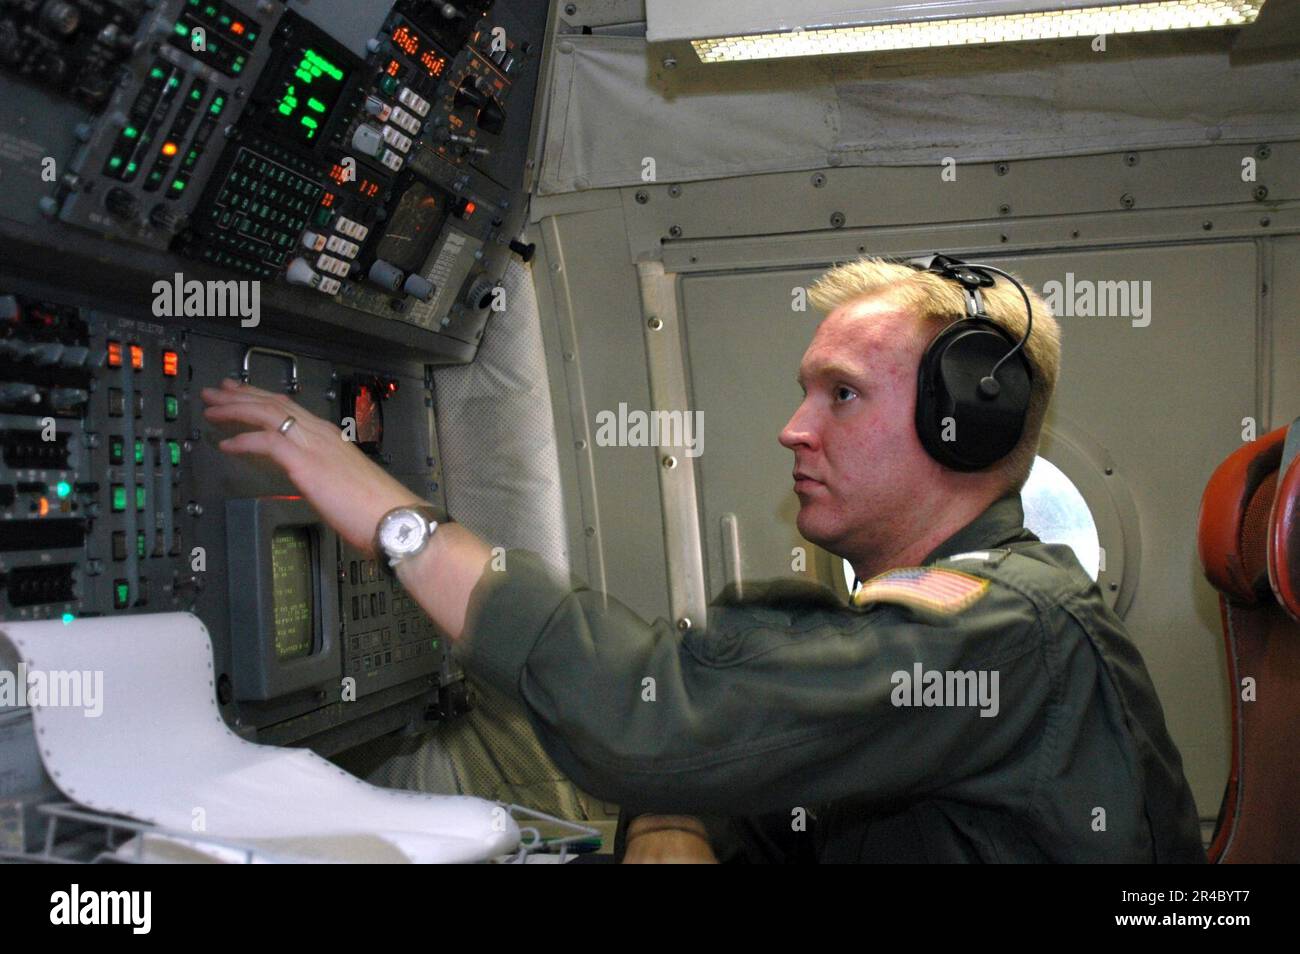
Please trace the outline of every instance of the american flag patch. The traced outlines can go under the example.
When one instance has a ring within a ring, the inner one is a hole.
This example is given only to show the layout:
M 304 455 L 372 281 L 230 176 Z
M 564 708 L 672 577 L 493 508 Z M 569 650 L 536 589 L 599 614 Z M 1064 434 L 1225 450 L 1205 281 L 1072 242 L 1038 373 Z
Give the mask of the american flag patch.
M 863 583 L 852 598 L 853 605 L 860 607 L 873 602 L 892 602 L 952 615 L 970 606 L 983 596 L 989 585 L 988 580 L 957 571 L 924 567 L 909 567 L 886 572 Z

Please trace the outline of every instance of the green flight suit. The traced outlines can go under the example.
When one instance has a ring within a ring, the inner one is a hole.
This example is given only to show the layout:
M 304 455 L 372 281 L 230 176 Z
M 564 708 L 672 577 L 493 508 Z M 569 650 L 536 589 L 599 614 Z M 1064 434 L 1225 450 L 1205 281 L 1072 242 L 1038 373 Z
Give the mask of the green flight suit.
M 745 585 L 743 603 L 729 589 L 710 609 L 707 628 L 681 633 L 665 618 L 648 624 L 621 603 L 561 575 L 528 550 L 507 551 L 505 571 L 486 570 L 471 596 L 465 638 L 455 650 L 468 668 L 522 703 L 546 751 L 577 786 L 635 812 L 716 815 L 708 821 L 729 860 L 912 861 L 1205 861 L 1196 809 L 1152 683 L 1138 652 L 1069 547 L 1041 543 L 1024 526 L 1019 494 L 1001 498 L 927 557 L 919 585 L 899 570 L 900 594 L 848 607 L 823 585 L 787 580 Z M 904 691 L 905 676 L 957 674 L 947 696 L 929 699 Z M 983 672 L 984 701 L 952 694 L 964 676 Z M 951 604 L 943 604 L 942 587 L 950 581 L 977 591 Z M 940 581 L 937 609 L 924 595 Z M 909 585 L 922 586 L 923 598 L 911 599 Z

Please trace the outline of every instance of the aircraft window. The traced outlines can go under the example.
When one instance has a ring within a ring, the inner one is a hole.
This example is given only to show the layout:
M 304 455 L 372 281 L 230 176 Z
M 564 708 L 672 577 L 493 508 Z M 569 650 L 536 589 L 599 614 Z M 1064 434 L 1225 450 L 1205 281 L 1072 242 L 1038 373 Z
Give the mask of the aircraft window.
M 1025 516 L 1025 525 L 1044 542 L 1065 544 L 1071 547 L 1084 570 L 1096 581 L 1100 568 L 1100 545 L 1096 521 L 1082 494 L 1068 476 L 1049 460 L 1040 456 L 1035 461 L 1028 479 L 1021 493 Z M 843 569 L 847 590 L 853 593 L 855 576 L 852 566 L 844 560 Z
M 1040 456 L 1036 460 L 1022 493 L 1026 526 L 1045 542 L 1066 544 L 1072 548 L 1082 567 L 1095 582 L 1100 569 L 1100 547 L 1098 530 L 1094 517 L 1083 496 L 1071 479 L 1050 461 Z

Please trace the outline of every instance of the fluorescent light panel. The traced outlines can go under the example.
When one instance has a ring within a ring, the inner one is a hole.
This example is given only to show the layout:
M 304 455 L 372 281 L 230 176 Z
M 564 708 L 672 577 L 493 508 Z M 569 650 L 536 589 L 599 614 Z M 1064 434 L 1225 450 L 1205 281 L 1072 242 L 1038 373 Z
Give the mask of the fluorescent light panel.
M 858 52 L 869 52 L 960 45 L 1242 25 L 1255 21 L 1265 0 L 1165 0 L 1064 8 L 1072 0 L 1058 0 L 1062 9 L 1017 13 L 855 25 L 691 39 L 691 43 L 704 63 Z M 954 6 L 978 7 L 974 3 Z

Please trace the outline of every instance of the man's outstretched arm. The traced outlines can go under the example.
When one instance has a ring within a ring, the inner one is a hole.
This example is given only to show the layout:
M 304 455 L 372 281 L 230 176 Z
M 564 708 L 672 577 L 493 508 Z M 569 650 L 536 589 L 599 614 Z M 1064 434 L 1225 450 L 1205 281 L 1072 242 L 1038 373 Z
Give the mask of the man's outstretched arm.
M 218 446 L 227 453 L 257 456 L 278 465 L 325 521 L 351 545 L 373 554 L 373 537 L 380 518 L 392 508 L 425 502 L 378 466 L 351 442 L 344 439 L 339 427 L 312 414 L 286 397 L 226 379 L 220 388 L 203 388 L 201 394 L 208 406 L 203 413 L 210 422 L 256 428 L 221 441 Z M 422 554 L 402 564 L 399 577 L 439 629 L 455 641 L 462 637 L 470 594 L 481 577 L 491 552 L 488 545 L 465 527 L 453 523 L 441 525 Z M 278 429 L 289 416 L 295 421 L 284 433 Z
M 617 600 L 562 575 L 528 550 L 507 551 L 498 566 L 484 542 L 454 523 L 435 534 L 430 548 L 401 569 L 404 582 L 471 671 L 522 702 L 543 745 L 564 773 L 582 788 L 634 810 L 680 813 L 753 813 L 854 795 L 885 800 L 974 777 L 1039 735 L 1049 689 L 1036 627 L 1020 594 L 995 584 L 981 588 L 982 598 L 958 617 L 924 618 L 897 606 L 881 605 L 866 614 L 840 608 L 717 607 L 706 631 L 681 634 L 669 620 L 646 622 Z M 366 550 L 382 513 L 418 499 L 340 437 L 339 430 L 278 395 L 232 384 L 204 393 L 207 418 L 261 428 L 222 442 L 222 450 L 264 455 L 280 465 L 318 512 L 349 542 Z M 969 669 L 972 658 L 1001 675 L 1001 708 L 992 719 L 973 708 L 903 709 L 893 703 L 894 675 L 918 667 L 942 672 Z M 280 425 L 291 414 L 297 422 L 281 434 Z

